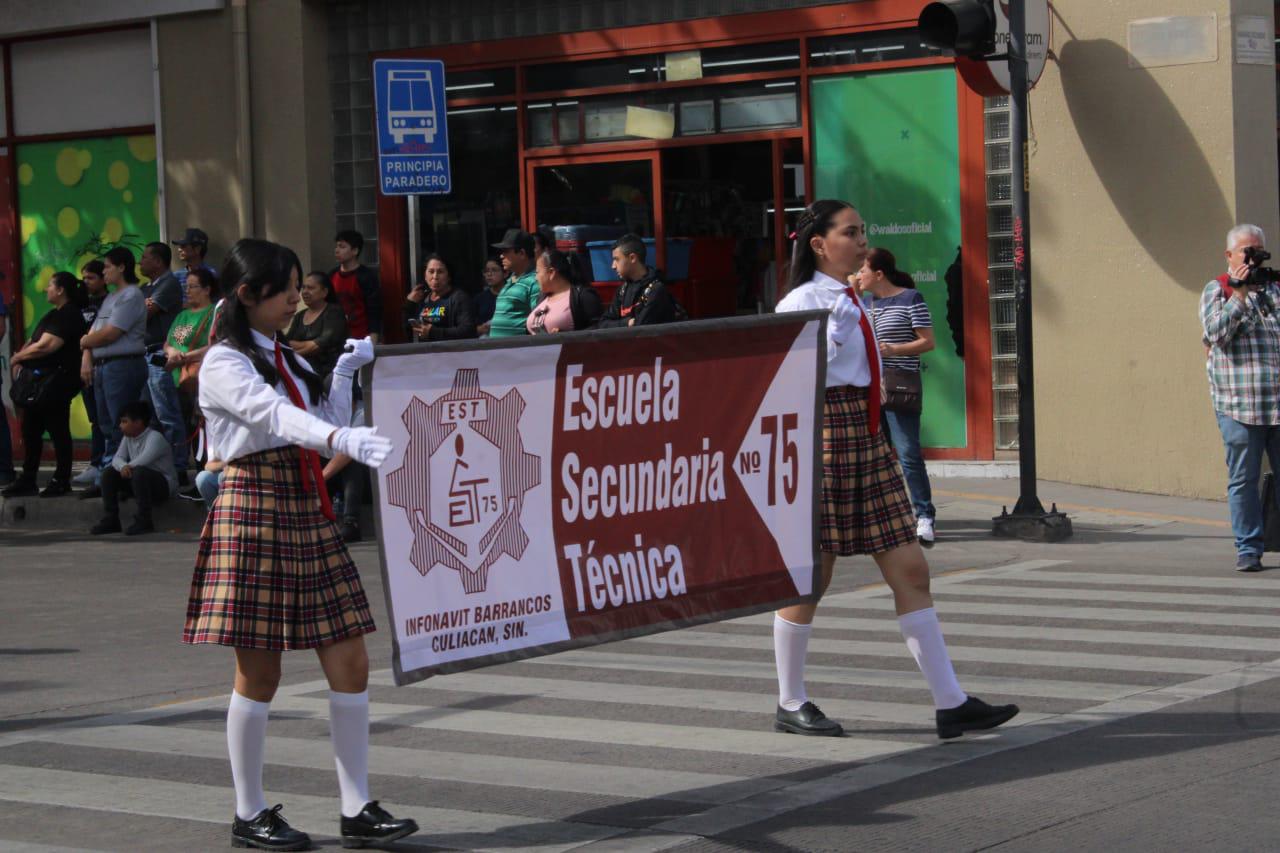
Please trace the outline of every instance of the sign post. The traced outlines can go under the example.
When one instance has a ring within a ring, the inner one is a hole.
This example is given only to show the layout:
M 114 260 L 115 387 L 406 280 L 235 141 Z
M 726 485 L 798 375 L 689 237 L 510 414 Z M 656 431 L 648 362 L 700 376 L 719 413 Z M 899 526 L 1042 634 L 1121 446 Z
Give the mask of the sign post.
M 445 99 L 444 65 L 440 60 L 379 59 L 374 61 L 373 68 L 380 190 L 385 195 L 447 194 L 452 190 Z
M 811 599 L 815 588 L 821 481 L 821 418 L 825 380 L 825 314 L 797 312 L 771 316 L 502 340 L 383 346 L 368 374 L 367 418 L 396 445 L 387 463 L 375 473 L 375 493 L 396 683 L 767 610 Z

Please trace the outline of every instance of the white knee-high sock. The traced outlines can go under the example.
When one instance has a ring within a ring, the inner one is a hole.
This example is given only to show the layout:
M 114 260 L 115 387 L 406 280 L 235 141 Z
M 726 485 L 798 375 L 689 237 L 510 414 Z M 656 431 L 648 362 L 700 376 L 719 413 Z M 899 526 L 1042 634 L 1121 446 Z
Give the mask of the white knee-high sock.
M 799 624 L 788 621 L 775 613 L 774 628 L 774 640 L 775 658 L 779 688 L 779 706 L 788 711 L 798 710 L 807 700 L 804 678 L 805 661 L 808 643 L 812 628 L 810 624 Z
M 934 608 L 931 607 L 899 616 L 900 629 L 908 648 L 925 677 L 932 694 L 937 709 L 947 709 L 956 707 L 964 703 L 968 697 L 958 684 Z
M 369 725 L 368 690 L 358 693 L 342 693 L 331 691 L 329 695 L 331 734 L 341 798 L 341 814 L 347 817 L 356 817 L 370 800 L 368 789 L 368 769 Z
M 227 712 L 227 740 L 236 798 L 236 815 L 243 820 L 249 820 L 267 807 L 262 783 L 266 730 L 270 703 L 251 700 L 233 691 Z

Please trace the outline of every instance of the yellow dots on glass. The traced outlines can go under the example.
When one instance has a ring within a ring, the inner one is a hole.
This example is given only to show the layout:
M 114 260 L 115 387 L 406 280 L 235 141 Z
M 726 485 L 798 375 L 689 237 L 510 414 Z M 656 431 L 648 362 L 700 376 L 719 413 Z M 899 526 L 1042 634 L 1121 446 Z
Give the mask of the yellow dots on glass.
M 60 182 L 66 186 L 74 186 L 79 183 L 87 166 L 82 165 L 86 159 L 80 155 L 87 155 L 88 152 L 70 147 L 65 147 L 59 153 L 55 162 L 55 172 Z
M 118 190 L 122 190 L 128 185 L 129 179 L 129 170 L 127 165 L 122 161 L 115 161 L 110 166 L 108 172 L 108 179 L 112 188 Z
M 63 207 L 57 215 L 57 225 L 59 233 L 66 238 L 72 238 L 80 231 L 80 217 L 78 211 L 70 207 Z
M 119 219 L 115 217 L 109 217 L 104 224 L 100 239 L 104 242 L 113 243 L 118 241 L 123 234 L 123 226 Z
M 21 241 L 24 246 L 39 230 L 39 220 L 36 216 L 23 215 L 20 219 L 20 231 Z
M 86 413 L 82 398 L 78 394 L 72 404 L 70 415 L 70 423 L 72 434 L 78 437 L 91 435 L 91 425 Z
M 30 185 L 34 179 L 35 175 L 33 167 L 27 163 L 22 163 L 18 169 L 18 179 L 21 185 L 26 186 Z
M 133 192 L 130 190 L 125 190 L 122 195 L 123 201 L 126 203 L 132 203 L 133 199 Z
M 127 144 L 132 156 L 140 162 L 150 162 L 156 160 L 156 143 L 154 135 L 128 137 Z
M 77 158 L 78 164 L 82 170 L 88 170 L 92 163 L 93 158 L 91 152 L 85 148 L 78 151 Z

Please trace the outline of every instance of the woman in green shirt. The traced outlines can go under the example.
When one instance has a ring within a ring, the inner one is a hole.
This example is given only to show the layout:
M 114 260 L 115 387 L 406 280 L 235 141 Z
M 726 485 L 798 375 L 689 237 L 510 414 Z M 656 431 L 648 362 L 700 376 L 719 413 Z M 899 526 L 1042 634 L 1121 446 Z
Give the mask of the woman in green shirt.
M 209 346 L 216 308 L 214 303 L 218 295 L 218 284 L 215 274 L 207 268 L 197 268 L 190 271 L 188 277 L 186 308 L 174 318 L 165 346 L 166 367 L 173 372 L 174 380 L 182 391 L 194 394 L 195 387 L 183 387 L 182 378 L 184 372 L 189 379 L 188 385 L 194 385 L 194 378 L 200 362 Z

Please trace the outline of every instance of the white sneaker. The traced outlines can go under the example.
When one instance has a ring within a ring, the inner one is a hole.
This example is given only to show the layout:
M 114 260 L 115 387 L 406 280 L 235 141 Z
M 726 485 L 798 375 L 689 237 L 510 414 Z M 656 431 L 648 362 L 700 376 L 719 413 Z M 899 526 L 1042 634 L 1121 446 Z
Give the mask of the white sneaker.
M 98 483 L 100 475 L 100 469 L 94 466 L 89 465 L 79 474 L 72 478 L 72 484 L 76 486 L 90 486 Z
M 934 522 L 932 518 L 923 517 L 918 519 L 917 526 L 917 536 L 921 546 L 927 549 L 933 547 L 935 540 Z

